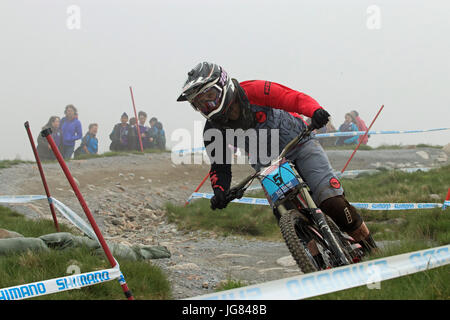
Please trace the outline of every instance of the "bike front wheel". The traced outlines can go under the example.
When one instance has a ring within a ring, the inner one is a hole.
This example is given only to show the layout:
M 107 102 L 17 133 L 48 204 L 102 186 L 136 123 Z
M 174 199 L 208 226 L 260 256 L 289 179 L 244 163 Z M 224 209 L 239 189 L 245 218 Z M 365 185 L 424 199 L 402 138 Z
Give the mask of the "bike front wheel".
M 289 211 L 286 213 L 281 215 L 279 222 L 279 226 L 281 231 L 282 236 L 292 256 L 303 273 L 308 273 L 318 271 L 319 269 L 314 260 L 305 243 L 303 243 L 297 234 L 296 227 L 303 219 L 301 214 L 295 209 Z

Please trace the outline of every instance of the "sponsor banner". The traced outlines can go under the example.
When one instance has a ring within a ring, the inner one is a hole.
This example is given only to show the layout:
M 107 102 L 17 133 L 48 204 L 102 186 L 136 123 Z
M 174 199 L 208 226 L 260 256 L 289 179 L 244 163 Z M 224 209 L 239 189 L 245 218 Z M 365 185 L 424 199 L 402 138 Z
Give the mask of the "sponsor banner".
M 350 202 L 354 207 L 362 209 L 371 210 L 411 210 L 422 209 L 443 208 L 450 205 L 450 201 L 445 201 L 444 205 L 440 203 L 364 203 Z M 256 198 L 243 197 L 243 198 L 234 200 L 231 202 L 238 203 L 248 204 L 265 205 L 269 205 L 268 200 L 263 198 Z M 212 193 L 202 193 L 196 192 L 192 193 L 188 200 L 190 202 L 192 199 L 201 198 L 211 199 L 214 194 Z
M 36 297 L 84 287 L 109 281 L 121 277 L 122 275 L 118 263 L 115 268 L 108 269 L 79 274 L 47 280 L 0 289 L 0 300 L 18 300 Z
M 189 298 L 189 300 L 295 300 L 308 298 L 356 287 L 366 285 L 372 285 L 379 282 L 424 271 L 449 264 L 450 262 L 450 245 L 438 247 L 392 256 L 364 262 L 316 272 L 239 288 Z

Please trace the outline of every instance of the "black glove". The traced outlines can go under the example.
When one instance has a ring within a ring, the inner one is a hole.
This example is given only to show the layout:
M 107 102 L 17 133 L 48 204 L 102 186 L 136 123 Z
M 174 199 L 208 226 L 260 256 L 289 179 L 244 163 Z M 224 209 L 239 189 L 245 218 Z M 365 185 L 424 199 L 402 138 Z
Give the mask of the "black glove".
M 227 206 L 228 202 L 226 199 L 226 192 L 224 191 L 220 188 L 217 187 L 213 189 L 215 195 L 211 198 L 210 202 L 211 208 L 212 210 L 219 209 L 223 209 Z
M 313 115 L 311 119 L 311 123 L 314 128 L 315 129 L 319 129 L 321 128 L 328 123 L 330 115 L 326 110 L 322 109 L 317 109 L 313 114 Z

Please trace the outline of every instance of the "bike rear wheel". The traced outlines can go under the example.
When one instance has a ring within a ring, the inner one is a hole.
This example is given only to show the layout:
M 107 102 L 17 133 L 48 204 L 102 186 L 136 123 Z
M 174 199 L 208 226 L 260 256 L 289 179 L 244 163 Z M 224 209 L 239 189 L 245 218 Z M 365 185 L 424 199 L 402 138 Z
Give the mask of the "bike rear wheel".
M 296 227 L 297 223 L 302 220 L 302 216 L 296 209 L 288 211 L 287 213 L 281 215 L 279 222 L 279 226 L 284 240 L 292 256 L 303 273 L 308 273 L 318 271 L 319 269 L 313 261 L 314 259 L 306 247 L 299 238 L 296 231 Z

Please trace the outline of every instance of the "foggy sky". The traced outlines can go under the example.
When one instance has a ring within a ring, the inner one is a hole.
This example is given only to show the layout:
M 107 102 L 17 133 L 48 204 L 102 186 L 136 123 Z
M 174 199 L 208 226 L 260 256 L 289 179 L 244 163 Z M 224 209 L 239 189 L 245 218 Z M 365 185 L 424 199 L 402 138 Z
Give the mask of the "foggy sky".
M 32 159 L 32 154 L 23 125 L 28 119 L 36 139 L 41 128 L 52 115 L 62 116 L 66 104 L 77 106 L 84 135 L 90 122 L 99 124 L 99 153 L 107 151 L 110 143 L 108 136 L 124 111 L 131 117 L 133 112 L 128 86 L 133 86 L 137 108 L 157 117 L 165 127 L 168 147 L 177 143 L 169 141 L 171 132 L 179 127 L 193 131 L 193 121 L 204 119 L 186 103 L 175 102 L 187 73 L 196 63 L 206 60 L 220 64 L 239 81 L 257 79 L 274 81 L 310 95 L 331 113 L 336 128 L 342 123 L 346 112 L 356 109 L 368 125 L 381 105 L 385 107 L 374 126 L 374 130 L 406 130 L 448 127 L 450 115 L 450 1 L 296 1 L 235 0 L 231 1 L 170 1 L 42 0 L 38 1 L 2 0 L 0 4 L 0 49 L 0 109 L 3 121 L 0 127 L 0 159 Z M 429 143 L 442 145 L 450 142 L 450 131 L 422 134 L 372 136 L 368 145 Z M 69 5 L 77 5 L 81 10 L 81 28 L 72 30 L 67 27 Z M 380 29 L 369 29 L 367 7 L 377 5 L 381 11 Z

